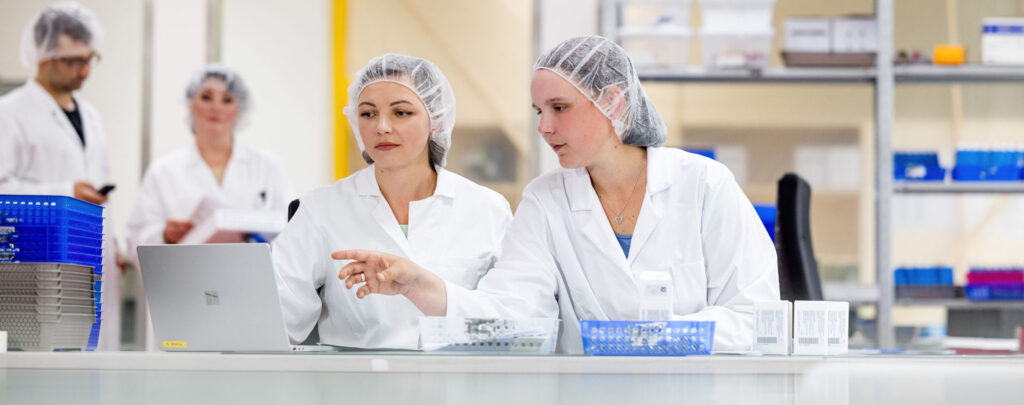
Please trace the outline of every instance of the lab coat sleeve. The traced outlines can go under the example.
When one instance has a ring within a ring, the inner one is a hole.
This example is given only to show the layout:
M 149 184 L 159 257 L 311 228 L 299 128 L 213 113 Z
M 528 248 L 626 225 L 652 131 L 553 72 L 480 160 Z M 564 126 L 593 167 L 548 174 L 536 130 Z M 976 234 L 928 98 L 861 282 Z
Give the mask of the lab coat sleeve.
M 551 252 L 548 225 L 538 198 L 524 192 L 524 197 L 503 240 L 501 256 L 494 268 L 481 278 L 476 290 L 470 290 L 445 280 L 447 291 L 447 315 L 457 317 L 523 318 L 533 317 L 558 318 L 559 312 L 556 297 L 559 285 L 556 277 L 557 267 Z
M 320 316 L 322 305 L 317 289 L 324 285 L 326 278 L 334 266 L 330 256 L 331 252 L 326 241 L 326 236 L 317 225 L 307 203 L 302 205 L 280 235 L 273 241 L 272 254 L 276 282 L 287 332 L 292 343 L 299 344 L 307 338 Z
M 74 190 L 74 182 L 69 181 L 46 183 L 36 182 L 20 177 L 20 172 L 24 171 L 25 160 L 29 154 L 29 151 L 24 150 L 26 143 L 22 141 L 25 135 L 9 111 L 6 111 L 7 105 L 0 108 L 0 194 L 28 194 L 73 196 Z
M 674 317 L 681 320 L 716 321 L 714 345 L 715 350 L 748 350 L 752 342 L 753 302 L 760 300 L 780 300 L 776 253 L 773 245 L 751 204 L 730 173 L 724 166 L 711 166 L 708 171 L 702 207 L 701 232 L 708 284 L 707 289 L 707 307 L 696 313 Z
M 168 200 L 168 196 L 164 195 L 159 185 L 159 173 L 152 166 L 147 171 L 139 188 L 132 211 L 128 219 L 126 236 L 128 252 L 128 256 L 133 260 L 137 260 L 136 248 L 141 245 L 158 244 L 163 244 L 163 232 L 166 224 L 167 214 L 164 204 Z

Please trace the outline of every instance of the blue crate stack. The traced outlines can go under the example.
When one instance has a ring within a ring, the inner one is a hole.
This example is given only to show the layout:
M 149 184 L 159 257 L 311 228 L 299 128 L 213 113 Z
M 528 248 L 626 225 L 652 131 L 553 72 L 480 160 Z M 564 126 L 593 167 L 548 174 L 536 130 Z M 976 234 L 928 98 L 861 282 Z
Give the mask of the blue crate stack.
M 95 304 L 95 319 L 92 325 L 86 350 L 94 350 L 98 341 L 102 310 L 101 301 L 102 281 L 103 207 L 70 197 L 31 195 L 0 195 L 0 263 L 63 263 L 93 267 L 93 300 Z

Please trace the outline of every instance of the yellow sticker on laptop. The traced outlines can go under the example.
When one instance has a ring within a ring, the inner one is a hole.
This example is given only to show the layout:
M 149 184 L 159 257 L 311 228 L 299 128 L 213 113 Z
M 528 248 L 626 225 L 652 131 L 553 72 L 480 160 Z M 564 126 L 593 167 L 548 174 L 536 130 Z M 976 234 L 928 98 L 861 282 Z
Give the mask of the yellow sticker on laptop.
M 167 348 L 182 349 L 187 348 L 187 342 L 183 341 L 162 341 L 162 346 L 163 348 Z

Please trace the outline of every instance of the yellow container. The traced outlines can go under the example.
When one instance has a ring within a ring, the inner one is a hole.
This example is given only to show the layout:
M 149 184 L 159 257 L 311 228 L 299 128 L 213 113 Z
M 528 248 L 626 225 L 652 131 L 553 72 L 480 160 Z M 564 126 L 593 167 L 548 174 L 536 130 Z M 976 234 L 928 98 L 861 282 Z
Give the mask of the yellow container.
M 936 45 L 933 52 L 934 58 L 934 64 L 943 65 L 962 65 L 965 61 L 965 50 L 963 46 L 959 45 Z

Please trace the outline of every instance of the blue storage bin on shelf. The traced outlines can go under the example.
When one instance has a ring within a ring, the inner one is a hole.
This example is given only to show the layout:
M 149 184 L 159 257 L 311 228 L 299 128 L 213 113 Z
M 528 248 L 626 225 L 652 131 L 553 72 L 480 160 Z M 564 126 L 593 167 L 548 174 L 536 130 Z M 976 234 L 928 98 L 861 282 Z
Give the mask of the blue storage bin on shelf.
M 1021 166 L 1021 152 L 1012 150 L 994 150 L 989 152 L 989 156 L 988 165 L 994 167 L 1000 167 L 1004 166 L 1019 167 Z
M 957 161 L 953 171 L 953 179 L 957 181 L 1016 181 L 1021 179 L 1021 170 L 1024 163 L 1022 152 L 1010 150 L 995 150 L 991 151 L 979 150 L 958 150 L 957 155 Z
M 703 156 L 713 160 L 717 159 L 716 158 L 716 154 L 714 149 L 706 148 L 682 148 L 687 152 Z
M 715 323 L 704 321 L 603 321 L 581 320 L 580 324 L 584 353 L 596 356 L 670 356 L 707 355 L 711 353 L 713 343 Z
M 947 170 L 939 165 L 938 157 L 937 153 L 931 152 L 898 152 L 893 155 L 894 161 L 893 172 L 894 180 L 907 181 L 942 181 L 945 179 Z
M 969 301 L 989 301 L 1012 300 L 1024 300 L 1024 284 L 985 284 L 983 285 L 967 285 L 964 290 Z
M 894 270 L 894 285 L 953 285 L 953 271 L 952 267 L 915 267 L 909 268 L 901 267 Z

